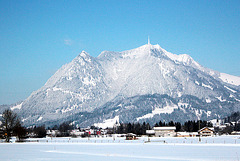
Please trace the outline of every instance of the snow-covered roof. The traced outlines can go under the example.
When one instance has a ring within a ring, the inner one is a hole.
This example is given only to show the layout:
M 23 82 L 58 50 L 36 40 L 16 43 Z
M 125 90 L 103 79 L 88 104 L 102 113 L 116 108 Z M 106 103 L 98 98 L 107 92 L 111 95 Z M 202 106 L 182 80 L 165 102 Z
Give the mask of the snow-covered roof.
M 197 135 L 199 133 L 195 132 L 177 132 L 177 134 L 182 135 Z
M 130 133 L 126 134 L 126 136 L 135 136 L 137 135 L 133 133 Z
M 155 131 L 153 130 L 146 130 L 146 134 L 155 134 Z
M 206 127 L 203 128 L 197 131 L 199 132 L 205 130 L 203 129 L 208 129 L 212 131 L 214 131 L 214 128 Z
M 154 127 L 154 130 L 176 130 L 176 127 L 174 126 L 166 126 L 162 127 Z

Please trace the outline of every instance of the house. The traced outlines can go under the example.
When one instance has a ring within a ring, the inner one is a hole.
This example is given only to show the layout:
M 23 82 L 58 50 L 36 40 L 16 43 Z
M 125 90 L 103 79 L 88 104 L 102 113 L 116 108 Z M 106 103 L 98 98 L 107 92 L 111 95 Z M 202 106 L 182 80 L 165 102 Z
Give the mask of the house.
M 205 127 L 203 128 L 198 131 L 198 134 L 203 137 L 212 136 L 214 135 L 214 129 L 213 128 Z
M 55 137 L 60 135 L 61 134 L 59 130 L 47 130 L 46 133 L 47 136 L 50 137 Z
M 158 137 L 175 137 L 176 135 L 176 131 L 175 133 L 176 127 L 174 126 L 167 126 L 163 127 L 154 127 L 155 136 Z
M 234 131 L 230 134 L 233 135 L 240 135 L 240 131 Z
M 79 129 L 75 129 L 71 131 L 70 134 L 70 135 L 74 137 L 82 136 L 86 133 L 82 131 L 79 130 Z
M 126 140 L 137 140 L 136 135 L 137 134 L 129 133 L 126 135 Z

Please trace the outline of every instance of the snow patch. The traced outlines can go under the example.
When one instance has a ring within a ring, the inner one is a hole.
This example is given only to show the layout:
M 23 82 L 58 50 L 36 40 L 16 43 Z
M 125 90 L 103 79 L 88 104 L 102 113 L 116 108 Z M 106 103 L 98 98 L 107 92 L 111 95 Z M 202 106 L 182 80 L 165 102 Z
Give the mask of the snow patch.
M 178 92 L 178 97 L 181 97 L 182 96 L 182 92 Z
M 206 103 L 211 103 L 211 100 L 208 98 L 206 98 Z
M 210 89 L 213 90 L 213 88 L 209 85 L 205 85 L 207 84 L 202 83 L 202 86 Z
M 196 109 L 195 112 L 195 114 L 198 118 L 199 121 L 202 115 L 202 110 L 200 110 Z
M 118 125 L 119 121 L 119 116 L 116 116 L 112 119 L 108 119 L 106 120 L 102 123 L 95 123 L 94 126 L 105 129 L 108 127 L 111 128 L 109 127 L 114 127 L 115 124 L 116 126 L 116 122 Z
M 55 87 L 54 86 L 52 90 L 55 91 L 62 91 L 63 89 Z
M 200 83 L 199 82 L 195 80 L 195 84 L 200 85 Z
M 94 82 L 92 76 L 89 80 L 89 77 L 85 77 L 83 80 L 83 84 L 88 85 L 96 86 L 96 83 Z
M 184 107 L 188 107 L 189 105 L 190 104 L 186 103 L 179 102 L 178 105 L 178 107 L 182 107 L 180 106 Z
M 168 113 L 169 114 L 173 112 L 175 108 L 176 109 L 179 107 L 175 105 L 171 105 L 173 106 L 168 106 L 161 108 L 156 108 L 151 112 L 153 113 L 149 113 L 141 117 L 138 117 L 137 120 L 138 121 L 142 119 L 151 118 L 155 115 L 163 113 L 167 114 L 165 113 Z
M 195 61 L 194 61 L 192 57 L 186 54 L 177 55 L 169 52 L 164 53 L 172 60 L 177 63 L 178 62 L 183 63 L 185 65 L 189 65 L 187 66 L 193 65 L 197 68 L 199 69 L 202 67 Z
M 216 97 L 219 101 L 224 102 L 226 101 L 226 99 L 222 99 L 222 96 L 218 96 L 220 97 Z
M 224 86 L 224 87 L 234 93 L 238 92 L 226 86 Z
M 22 119 L 22 122 L 25 122 L 28 118 L 24 119 Z
M 20 109 L 19 110 L 23 107 L 22 106 L 23 103 L 20 104 L 15 106 L 14 106 L 10 108 L 12 111 L 16 109 Z
M 125 106 L 125 109 L 131 109 L 135 107 L 136 106 L 131 105 L 129 106 Z
M 66 94 L 70 94 L 73 98 L 73 96 L 77 97 L 80 101 L 84 102 L 86 100 L 90 98 L 88 95 L 82 95 L 82 93 L 77 93 L 67 90 L 65 90 L 61 88 L 53 87 L 52 91 L 58 91 L 62 92 Z M 66 101 L 65 102 L 66 104 Z
M 44 117 L 40 116 L 37 121 L 41 121 L 43 118 Z
M 80 56 L 84 58 L 85 61 L 90 62 L 91 62 L 91 58 L 90 58 L 88 53 L 84 51 L 83 50 L 80 54 Z
M 224 73 L 220 73 L 220 77 L 219 78 L 224 82 L 234 85 L 239 86 L 240 84 L 240 77 L 231 75 Z
M 46 91 L 46 96 L 49 96 L 49 91 L 52 90 L 48 88 Z
M 235 97 L 235 95 L 234 97 L 231 93 L 229 97 L 234 98 L 235 100 L 240 102 L 240 100 L 236 98 Z
M 239 102 L 240 102 L 240 100 L 236 98 L 234 99 Z
M 62 114 L 68 112 L 69 112 L 76 109 L 77 107 L 78 109 L 78 104 L 77 106 L 76 104 L 72 106 L 65 109 L 62 109 L 61 112 Z M 57 110 L 56 111 L 57 113 Z
M 211 113 L 211 111 L 207 111 L 207 113 L 206 111 L 207 117 L 211 116 L 212 111 Z

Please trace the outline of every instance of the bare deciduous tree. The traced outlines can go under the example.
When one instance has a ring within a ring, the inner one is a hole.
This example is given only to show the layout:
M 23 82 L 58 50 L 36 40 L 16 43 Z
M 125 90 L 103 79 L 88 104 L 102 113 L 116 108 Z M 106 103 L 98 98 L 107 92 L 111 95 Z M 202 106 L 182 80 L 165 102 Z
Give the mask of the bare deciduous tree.
M 1 125 L 4 132 L 4 134 L 6 138 L 6 142 L 9 142 L 11 137 L 13 133 L 13 131 L 16 125 L 19 121 L 18 122 L 17 114 L 14 113 L 10 110 L 8 109 L 4 111 L 2 115 L 2 125 Z

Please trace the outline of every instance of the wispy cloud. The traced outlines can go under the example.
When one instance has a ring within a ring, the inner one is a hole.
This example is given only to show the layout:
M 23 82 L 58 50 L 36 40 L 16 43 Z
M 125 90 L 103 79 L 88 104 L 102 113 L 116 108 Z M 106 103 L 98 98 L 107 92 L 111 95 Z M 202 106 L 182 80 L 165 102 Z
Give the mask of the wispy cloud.
M 64 44 L 70 46 L 73 44 L 73 40 L 69 39 L 64 39 Z

